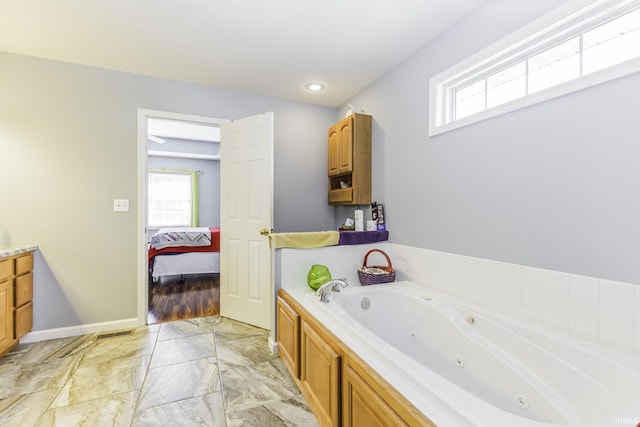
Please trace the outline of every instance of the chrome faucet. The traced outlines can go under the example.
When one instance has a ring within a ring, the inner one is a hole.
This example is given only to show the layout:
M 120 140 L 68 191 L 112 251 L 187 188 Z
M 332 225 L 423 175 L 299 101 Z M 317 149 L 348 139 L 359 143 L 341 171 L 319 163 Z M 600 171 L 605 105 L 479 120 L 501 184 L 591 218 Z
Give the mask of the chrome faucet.
M 348 282 L 344 279 L 333 279 L 322 285 L 315 293 L 315 295 L 320 296 L 320 301 L 326 303 L 330 301 L 327 297 L 331 292 L 340 292 L 340 287 L 344 288 L 348 286 Z
M 345 288 L 349 285 L 345 278 L 341 278 L 339 279 L 334 279 L 328 282 L 328 283 L 332 283 L 332 286 L 331 291 L 334 292 L 340 292 L 340 287 Z

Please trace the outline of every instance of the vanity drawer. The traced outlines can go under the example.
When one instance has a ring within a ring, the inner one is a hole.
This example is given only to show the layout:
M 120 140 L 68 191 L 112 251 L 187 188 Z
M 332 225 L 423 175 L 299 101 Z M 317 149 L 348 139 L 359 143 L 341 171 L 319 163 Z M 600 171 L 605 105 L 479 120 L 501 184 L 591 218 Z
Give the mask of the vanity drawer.
M 335 189 L 330 191 L 328 195 L 328 199 L 329 203 L 349 202 L 353 200 L 353 188 L 347 188 L 345 189 Z
M 20 307 L 15 310 L 15 339 L 19 339 L 32 330 L 33 322 L 33 304 L 34 303 L 30 302 Z
M 14 266 L 13 259 L 2 259 L 4 260 L 0 260 L 0 281 L 13 276 L 14 274 Z
M 29 254 L 19 257 L 15 259 L 16 263 L 15 264 L 16 275 L 20 275 L 29 272 L 33 270 L 33 254 L 30 252 Z
M 32 300 L 33 296 L 33 273 L 29 271 L 29 273 L 15 278 L 15 307 L 19 307 L 28 302 Z

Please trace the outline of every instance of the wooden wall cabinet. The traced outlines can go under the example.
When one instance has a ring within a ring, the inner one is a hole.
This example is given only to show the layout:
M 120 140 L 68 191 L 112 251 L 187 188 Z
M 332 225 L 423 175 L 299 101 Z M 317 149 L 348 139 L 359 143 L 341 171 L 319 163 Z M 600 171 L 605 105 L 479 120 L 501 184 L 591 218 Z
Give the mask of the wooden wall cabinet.
M 328 129 L 328 204 L 343 205 L 365 205 L 371 203 L 371 152 L 372 118 L 368 115 L 354 113 Z
M 278 296 L 277 334 L 279 354 L 300 389 L 321 426 L 338 426 L 361 427 L 384 426 L 433 426 L 434 424 L 420 412 L 345 345 L 332 334 L 288 294 L 281 289 Z M 295 364 L 295 357 L 290 357 L 291 354 L 299 354 L 299 365 Z
M 0 259 L 0 355 L 7 353 L 16 346 L 21 338 L 32 329 L 33 323 L 33 252 L 26 253 Z

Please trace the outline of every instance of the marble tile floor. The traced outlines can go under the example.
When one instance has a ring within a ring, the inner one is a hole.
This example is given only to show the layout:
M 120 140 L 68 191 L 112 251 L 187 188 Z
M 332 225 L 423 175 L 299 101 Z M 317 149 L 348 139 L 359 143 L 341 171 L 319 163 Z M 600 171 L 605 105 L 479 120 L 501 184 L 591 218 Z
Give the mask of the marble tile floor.
M 315 419 L 280 359 L 272 354 L 267 347 L 267 331 L 221 317 L 213 316 L 172 322 L 136 328 L 131 334 L 98 339 L 97 334 L 20 345 L 0 360 L 0 426 L 24 427 L 33 426 L 228 426 L 318 426 Z

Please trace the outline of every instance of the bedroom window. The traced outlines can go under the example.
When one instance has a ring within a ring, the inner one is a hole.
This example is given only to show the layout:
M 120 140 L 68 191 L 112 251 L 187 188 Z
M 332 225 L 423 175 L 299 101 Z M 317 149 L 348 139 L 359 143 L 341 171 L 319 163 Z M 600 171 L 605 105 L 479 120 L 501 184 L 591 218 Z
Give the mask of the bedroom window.
M 151 169 L 148 173 L 148 227 L 159 227 L 198 226 L 198 196 L 197 171 L 192 171 L 157 169 Z
M 435 135 L 598 84 L 640 71 L 640 0 L 575 0 L 569 2 L 468 59 L 433 77 L 430 81 L 429 136 Z

